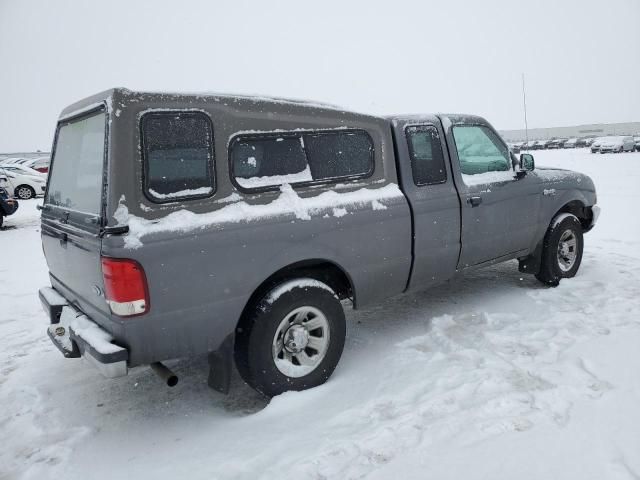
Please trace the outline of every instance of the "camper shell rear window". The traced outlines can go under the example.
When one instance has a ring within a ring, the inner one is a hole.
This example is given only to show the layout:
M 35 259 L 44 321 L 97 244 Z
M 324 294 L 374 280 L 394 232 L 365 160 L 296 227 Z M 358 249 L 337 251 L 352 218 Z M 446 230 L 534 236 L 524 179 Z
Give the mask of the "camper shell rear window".
M 78 117 L 63 121 L 59 123 L 54 146 L 48 185 L 44 204 L 63 208 L 71 211 L 98 216 L 102 214 L 102 192 L 106 146 L 106 114 L 103 107 Z

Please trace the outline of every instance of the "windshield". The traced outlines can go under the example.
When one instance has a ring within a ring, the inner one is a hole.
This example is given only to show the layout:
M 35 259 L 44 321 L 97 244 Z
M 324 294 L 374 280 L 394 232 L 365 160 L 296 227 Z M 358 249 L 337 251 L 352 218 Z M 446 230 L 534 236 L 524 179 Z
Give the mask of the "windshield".
M 102 111 L 90 116 L 62 124 L 59 129 L 54 154 L 45 204 L 50 204 L 82 212 L 99 215 L 101 211 L 101 202 L 105 141 L 105 113 Z

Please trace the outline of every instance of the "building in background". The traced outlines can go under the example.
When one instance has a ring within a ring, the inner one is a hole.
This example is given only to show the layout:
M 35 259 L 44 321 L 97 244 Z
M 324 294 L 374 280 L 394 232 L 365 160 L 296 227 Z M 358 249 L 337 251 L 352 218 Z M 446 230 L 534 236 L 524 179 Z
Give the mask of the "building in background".
M 532 128 L 528 130 L 528 140 L 539 140 L 555 138 L 566 138 L 594 136 L 597 137 L 611 135 L 640 135 L 640 122 L 629 122 L 627 123 L 597 124 L 592 124 L 562 127 L 538 128 Z M 524 129 L 519 130 L 501 130 L 500 133 L 506 141 L 510 142 L 525 141 L 527 136 Z

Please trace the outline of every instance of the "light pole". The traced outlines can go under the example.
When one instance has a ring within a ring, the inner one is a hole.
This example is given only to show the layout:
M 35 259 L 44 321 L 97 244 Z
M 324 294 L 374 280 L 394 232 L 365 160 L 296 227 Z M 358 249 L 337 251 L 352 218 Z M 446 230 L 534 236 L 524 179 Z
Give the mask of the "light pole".
M 525 82 L 525 76 L 523 72 L 522 75 L 522 83 L 523 105 L 524 111 L 525 133 L 526 139 L 527 145 L 529 141 L 528 134 L 527 111 L 526 103 Z

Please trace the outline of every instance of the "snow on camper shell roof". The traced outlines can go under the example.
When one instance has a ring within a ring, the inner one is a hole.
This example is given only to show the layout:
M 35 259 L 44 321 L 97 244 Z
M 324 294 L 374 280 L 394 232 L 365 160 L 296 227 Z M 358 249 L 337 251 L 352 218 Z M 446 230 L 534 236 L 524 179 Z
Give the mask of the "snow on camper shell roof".
M 327 110 L 335 112 L 345 112 L 357 114 L 356 112 L 331 104 L 306 100 L 257 95 L 235 94 L 227 94 L 212 92 L 171 92 L 149 91 L 134 91 L 124 88 L 113 88 L 82 99 L 66 107 L 60 114 L 60 119 L 68 118 L 105 103 L 110 107 L 112 99 L 115 93 L 133 97 L 143 97 L 148 96 L 150 100 L 187 99 L 204 99 L 219 102 L 247 103 L 270 105 L 287 105 L 300 108 L 318 110 Z

